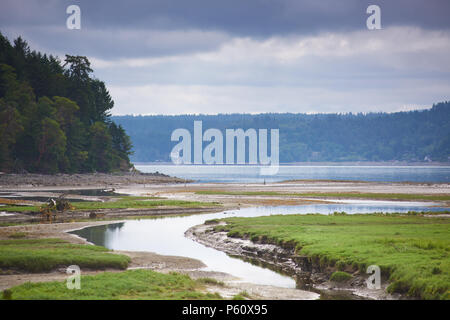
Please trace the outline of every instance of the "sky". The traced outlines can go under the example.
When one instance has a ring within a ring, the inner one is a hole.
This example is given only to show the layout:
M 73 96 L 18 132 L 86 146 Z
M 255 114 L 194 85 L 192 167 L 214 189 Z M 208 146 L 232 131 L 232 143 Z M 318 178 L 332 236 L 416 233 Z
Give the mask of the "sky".
M 112 114 L 195 114 L 288 112 L 303 113 L 390 112 L 428 108 L 434 103 L 450 99 L 450 0 L 386 0 L 382 1 L 348 0 L 133 0 L 124 1 L 98 0 L 0 0 L 0 31 L 11 40 L 21 35 L 33 49 L 56 55 L 63 60 L 66 54 L 87 56 L 91 62 L 96 77 L 105 82 L 115 103 Z M 81 29 L 73 30 L 66 28 L 66 8 L 74 3 L 81 8 Z M 366 22 L 370 15 L 366 11 L 369 5 L 379 5 L 381 12 L 381 30 L 368 30 Z

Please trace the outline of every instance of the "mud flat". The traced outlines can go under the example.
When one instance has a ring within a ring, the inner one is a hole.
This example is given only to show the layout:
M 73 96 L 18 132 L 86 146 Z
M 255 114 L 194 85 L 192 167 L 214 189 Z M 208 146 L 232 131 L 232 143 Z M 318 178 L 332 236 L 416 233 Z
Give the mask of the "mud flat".
M 169 207 L 162 207 L 160 208 L 136 209 L 131 208 L 127 209 L 107 209 L 78 211 L 69 211 L 59 215 L 54 222 L 57 223 L 71 222 L 72 221 L 93 219 L 94 220 L 125 219 L 123 218 L 142 219 L 155 217 L 170 216 L 210 213 L 223 211 L 223 207 L 195 207 L 191 208 Z M 39 223 L 43 221 L 41 215 L 34 213 L 0 213 L 0 222 L 4 224 L 29 223 Z
M 402 194 L 411 195 L 406 201 L 414 201 L 417 194 L 417 201 L 428 201 L 423 199 L 422 195 L 435 196 L 450 196 L 450 183 L 417 183 L 387 182 L 375 182 L 312 180 L 299 180 L 284 183 L 249 183 L 245 184 L 239 183 L 207 183 L 181 184 L 147 185 L 145 189 L 146 194 L 165 197 L 173 199 L 196 201 L 212 201 L 219 202 L 223 205 L 235 205 L 245 207 L 252 206 L 303 205 L 301 204 L 326 203 L 331 200 L 355 199 L 355 194 L 372 194 L 371 199 L 402 201 L 390 198 L 387 194 Z M 316 197 L 309 197 L 295 196 L 295 194 L 307 194 L 312 192 Z M 445 207 L 450 206 L 450 201 L 440 201 L 439 206 Z M 326 196 L 327 193 L 334 193 L 340 195 Z M 320 194 L 325 195 L 320 198 Z M 376 197 L 377 193 L 381 196 Z M 138 193 L 137 189 L 134 193 Z
M 22 188 L 47 187 L 61 187 L 67 189 L 74 187 L 99 187 L 101 188 L 115 186 L 131 185 L 135 184 L 139 185 L 150 184 L 182 183 L 187 182 L 183 179 L 173 177 L 156 172 L 157 173 L 126 173 L 106 174 L 102 173 L 76 174 L 57 174 L 53 175 L 39 174 L 10 174 L 0 173 L 0 189 Z
M 384 300 L 407 299 L 399 294 L 388 294 L 386 291 L 388 284 L 386 280 L 382 281 L 381 289 L 376 290 L 367 288 L 366 281 L 369 276 L 358 272 L 354 273 L 352 280 L 342 283 L 336 283 L 329 280 L 330 276 L 335 270 L 328 267 L 323 268 L 311 261 L 308 257 L 295 255 L 293 247 L 281 247 L 276 245 L 264 243 L 255 243 L 246 239 L 234 238 L 228 237 L 226 232 L 217 232 L 212 229 L 218 224 L 216 223 L 195 226 L 186 231 L 186 236 L 204 245 L 224 252 L 232 256 L 238 257 L 254 264 L 260 265 L 278 272 L 292 276 L 296 280 L 297 288 L 298 289 L 319 293 L 323 299 L 369 299 Z
M 289 181 L 263 184 L 261 183 L 207 183 L 189 184 L 185 187 L 180 185 L 173 185 L 166 189 L 176 192 L 193 192 L 209 190 L 215 191 L 238 192 L 281 192 L 292 193 L 329 192 L 348 192 L 371 193 L 392 193 L 415 194 L 446 194 L 450 193 L 450 183 L 390 182 L 352 181 L 324 180 L 291 180 Z

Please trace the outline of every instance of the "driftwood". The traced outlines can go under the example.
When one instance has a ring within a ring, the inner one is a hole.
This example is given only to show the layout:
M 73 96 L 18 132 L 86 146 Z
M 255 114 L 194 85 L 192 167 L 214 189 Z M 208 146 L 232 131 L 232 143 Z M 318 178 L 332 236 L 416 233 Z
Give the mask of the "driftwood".
M 56 200 L 52 198 L 49 198 L 46 204 L 42 206 L 40 210 L 42 222 L 49 222 L 51 223 L 56 220 L 58 214 L 63 212 L 69 210 L 73 209 L 73 207 L 67 199 L 65 199 L 66 194 L 61 194 Z

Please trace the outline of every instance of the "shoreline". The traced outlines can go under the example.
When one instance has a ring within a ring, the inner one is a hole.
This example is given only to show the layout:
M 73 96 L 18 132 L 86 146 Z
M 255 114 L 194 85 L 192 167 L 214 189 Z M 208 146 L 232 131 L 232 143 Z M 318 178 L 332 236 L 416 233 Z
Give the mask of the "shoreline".
M 291 162 L 281 163 L 278 165 L 287 167 L 292 166 L 362 166 L 360 167 L 367 166 L 419 166 L 423 167 L 434 166 L 450 166 L 450 162 L 434 161 L 406 161 L 395 160 L 391 161 L 344 161 L 340 162 L 324 161 L 319 161 Z M 136 166 L 175 166 L 174 162 L 165 162 L 161 161 L 157 162 L 141 162 L 137 161 L 132 163 Z M 237 166 L 235 165 L 229 165 L 232 166 Z
M 342 284 L 329 281 L 329 278 L 333 271 L 329 268 L 324 268 L 307 257 L 295 255 L 293 248 L 280 246 L 267 243 L 257 243 L 253 242 L 248 239 L 228 237 L 226 232 L 222 232 L 213 231 L 213 228 L 224 223 L 213 223 L 194 226 L 185 232 L 185 236 L 208 247 L 224 252 L 230 256 L 234 256 L 257 265 L 261 265 L 276 272 L 288 275 L 293 278 L 296 282 L 297 289 L 307 290 L 321 294 L 325 299 L 338 296 L 353 299 L 388 300 L 403 300 L 412 298 L 396 294 L 390 294 L 385 291 L 388 286 L 387 280 L 382 281 L 382 288 L 375 290 L 368 289 L 365 282 L 369 276 L 356 272 L 351 282 Z
M 24 174 L 8 173 L 0 173 L 0 190 L 5 189 L 7 190 L 17 188 L 21 189 L 32 188 L 39 188 L 46 187 L 48 188 L 63 187 L 58 190 L 70 190 L 70 188 L 78 188 L 83 187 L 84 189 L 107 188 L 121 186 L 155 184 L 173 184 L 190 182 L 185 179 L 170 176 L 156 172 L 157 173 L 126 173 L 97 173 L 57 174 L 44 174 L 28 173 Z
M 194 207 L 190 208 L 168 207 L 156 207 L 158 208 L 134 209 L 104 209 L 72 211 L 66 211 L 64 215 L 60 214 L 54 224 L 73 222 L 83 222 L 83 220 L 104 221 L 108 221 L 111 219 L 119 219 L 117 220 L 110 220 L 113 221 L 120 221 L 120 219 L 143 219 L 147 219 L 171 216 L 178 216 L 196 214 L 212 213 L 222 211 L 225 209 L 232 209 L 232 207 L 227 208 L 219 207 Z M 42 222 L 42 218 L 40 214 L 19 213 L 11 213 L 7 215 L 0 216 L 0 223 L 16 223 L 20 225 L 32 224 L 38 224 Z

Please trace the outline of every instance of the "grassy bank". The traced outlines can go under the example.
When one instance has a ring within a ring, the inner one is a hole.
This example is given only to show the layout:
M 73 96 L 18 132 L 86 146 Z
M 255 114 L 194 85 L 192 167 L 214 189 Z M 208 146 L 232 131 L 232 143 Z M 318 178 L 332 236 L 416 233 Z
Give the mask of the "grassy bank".
M 179 217 L 183 217 L 193 215 L 197 213 L 181 213 L 179 214 L 166 214 L 150 215 L 152 214 L 146 215 L 141 214 L 131 215 L 109 216 L 101 216 L 93 218 L 83 218 L 71 217 L 69 222 L 82 222 L 105 221 L 112 221 L 135 220 L 147 220 L 162 219 L 170 217 L 170 218 Z M 27 225 L 40 224 L 40 221 L 22 221 L 20 222 L 0 222 L 0 228 L 5 227 Z M 198 213 L 201 213 L 202 211 L 200 209 Z
M 203 195 L 220 195 L 243 196 L 276 196 L 299 197 L 326 198 L 353 198 L 358 199 L 391 200 L 407 200 L 444 201 L 450 201 L 450 195 L 436 195 L 414 194 L 390 193 L 362 193 L 350 192 L 328 193 L 321 192 L 309 193 L 287 193 L 272 191 L 257 191 L 241 192 L 213 190 L 206 190 L 204 191 L 197 191 L 196 194 Z
M 129 270 L 124 272 L 114 273 L 107 272 L 92 276 L 82 276 L 80 282 L 81 288 L 72 290 L 67 289 L 65 281 L 58 281 L 39 283 L 27 283 L 12 288 L 2 295 L 0 298 L 25 299 L 78 300 L 90 299 L 97 300 L 140 299 L 160 300 L 211 299 L 218 299 L 222 298 L 218 294 L 202 293 L 203 284 L 199 281 L 193 280 L 186 275 L 175 273 L 165 274 L 159 273 L 149 270 Z
M 118 197 L 108 201 L 103 202 L 97 201 L 75 202 L 72 203 L 74 210 L 89 210 L 112 209 L 125 209 L 129 208 L 140 209 L 163 207 L 178 207 L 183 208 L 206 207 L 218 206 L 218 203 L 208 202 L 174 200 L 151 197 Z M 9 205 L 9 206 L 0 207 L 2 211 L 11 212 L 39 212 L 40 208 L 41 207 L 37 206 Z
M 129 256 L 109 253 L 109 250 L 103 247 L 90 245 L 81 245 L 71 244 L 63 240 L 57 239 L 14 239 L 10 240 L 0 240 L 0 270 L 13 270 L 25 272 L 47 272 L 55 269 L 59 267 L 66 267 L 70 265 L 77 265 L 81 268 L 98 269 L 112 268 L 125 269 L 130 261 Z
M 338 269 L 365 272 L 368 265 L 378 265 L 384 275 L 389 277 L 390 286 L 387 291 L 402 293 L 425 299 L 450 299 L 450 220 L 447 218 L 412 216 L 394 214 L 390 215 L 375 214 L 371 215 L 327 215 L 280 215 L 251 218 L 226 218 L 226 226 L 215 226 L 216 230 L 226 230 L 229 236 L 249 238 L 253 241 L 260 241 L 295 246 L 297 254 L 311 257 L 312 261 L 324 266 L 334 266 Z

